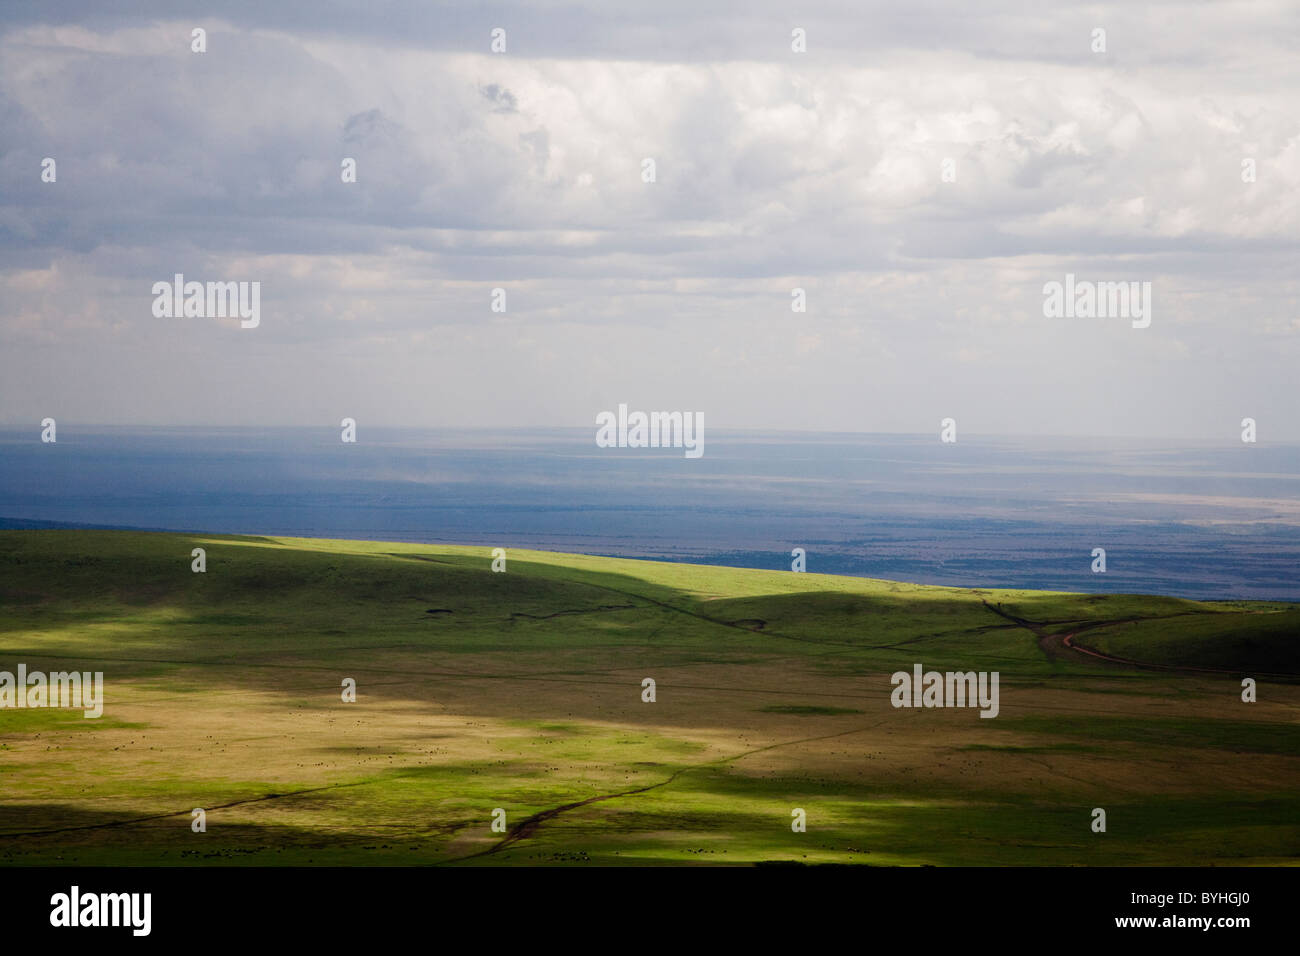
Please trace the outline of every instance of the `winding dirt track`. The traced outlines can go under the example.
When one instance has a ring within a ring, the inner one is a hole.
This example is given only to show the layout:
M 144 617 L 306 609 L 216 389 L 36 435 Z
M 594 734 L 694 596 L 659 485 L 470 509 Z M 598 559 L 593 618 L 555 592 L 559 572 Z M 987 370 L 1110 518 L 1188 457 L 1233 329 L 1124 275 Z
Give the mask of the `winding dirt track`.
M 192 811 L 188 809 L 180 810 L 91 824 L 85 824 L 25 831 L 16 831 L 0 833 L 0 840 L 9 838 L 42 836 L 77 831 L 98 830 L 132 826 L 143 823 L 189 815 Z M 368 781 L 357 781 L 332 784 L 280 793 L 272 793 L 209 806 L 202 809 L 209 811 L 221 810 L 250 804 L 351 787 L 364 786 Z
M 1214 674 L 1232 676 L 1246 675 L 1282 679 L 1295 679 L 1298 675 L 1287 673 L 1264 672 L 1252 669 L 1234 669 L 1203 667 L 1188 665 L 1172 665 L 1141 661 L 1109 655 L 1088 647 L 1076 644 L 1072 641 L 1078 632 L 1072 632 L 1061 637 L 1062 646 L 1076 652 L 1111 663 L 1119 665 L 1173 672 L 1184 672 Z M 1110 624 L 1122 623 L 1117 621 Z
M 1139 621 L 1164 619 L 1189 615 L 1181 614 L 1147 618 L 1129 618 L 1104 621 L 1092 621 L 1080 622 L 1080 626 L 1064 634 L 1048 634 L 1045 629 L 1050 622 L 1035 622 L 1012 615 L 990 604 L 981 597 L 981 602 L 986 609 L 1029 630 L 1038 637 L 1040 647 L 1050 657 L 1056 656 L 1054 652 L 1059 648 L 1119 666 L 1140 668 L 1179 673 L 1198 673 L 1237 676 L 1248 673 L 1244 670 L 1183 665 L 1175 665 L 1141 661 L 1112 655 L 1075 643 L 1074 639 L 1083 632 Z M 1252 670 L 1248 672 L 1253 676 L 1294 680 L 1299 675 Z
M 885 721 L 877 721 L 869 725 L 835 733 L 769 744 L 726 757 L 678 769 L 667 778 L 657 783 L 622 791 L 598 795 L 535 813 L 511 828 L 501 840 L 489 848 L 463 856 L 439 862 L 432 865 L 447 865 L 494 854 L 535 833 L 541 824 L 561 814 L 587 805 L 623 797 L 637 795 L 667 786 L 686 773 L 716 767 L 743 759 L 758 753 L 790 746 L 867 732 Z

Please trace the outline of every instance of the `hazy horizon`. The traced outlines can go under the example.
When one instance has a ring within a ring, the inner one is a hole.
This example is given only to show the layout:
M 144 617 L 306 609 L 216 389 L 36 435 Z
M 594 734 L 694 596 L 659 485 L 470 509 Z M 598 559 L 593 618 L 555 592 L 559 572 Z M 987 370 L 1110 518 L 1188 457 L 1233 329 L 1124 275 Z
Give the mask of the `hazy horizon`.
M 28 429 L 0 428 L 0 525 L 22 527 L 31 522 L 203 532 L 493 545 L 788 570 L 793 547 L 807 550 L 807 570 L 956 586 L 1170 594 L 1189 597 L 1300 599 L 1300 447 L 1279 445 L 1182 445 L 1126 439 L 1002 439 L 968 436 L 946 445 L 932 435 L 908 436 L 706 431 L 704 457 L 687 460 L 679 449 L 600 449 L 593 429 L 385 429 L 360 423 L 355 444 L 340 442 L 338 428 L 103 428 L 59 433 L 58 443 L 44 444 Z M 1107 571 L 1089 570 L 1097 546 L 1107 550 Z
M 220 431 L 225 430 L 267 430 L 320 431 L 338 435 L 341 426 L 336 422 L 293 423 L 272 421 L 208 423 L 190 422 L 107 422 L 87 420 L 58 420 L 58 440 L 64 443 L 80 429 L 133 431 L 158 430 Z M 1176 437 L 1148 434 L 1123 434 L 1036 432 L 983 432 L 962 428 L 962 438 L 1021 440 L 1045 440 L 1135 443 L 1147 442 L 1170 447 L 1237 447 L 1241 445 L 1239 428 L 1226 437 Z M 410 425 L 387 422 L 358 422 L 358 429 L 383 431 L 512 433 L 581 432 L 595 434 L 597 427 L 594 421 L 590 424 L 546 423 L 525 426 L 511 425 Z M 885 436 L 930 439 L 941 433 L 939 420 L 930 430 L 834 430 L 811 428 L 718 425 L 707 419 L 708 432 L 749 435 L 855 436 L 860 437 Z M 14 433 L 15 438 L 39 436 L 42 429 L 39 422 L 0 421 L 0 428 Z M 1250 444 L 1284 447 L 1300 445 L 1299 437 L 1294 439 L 1262 441 Z

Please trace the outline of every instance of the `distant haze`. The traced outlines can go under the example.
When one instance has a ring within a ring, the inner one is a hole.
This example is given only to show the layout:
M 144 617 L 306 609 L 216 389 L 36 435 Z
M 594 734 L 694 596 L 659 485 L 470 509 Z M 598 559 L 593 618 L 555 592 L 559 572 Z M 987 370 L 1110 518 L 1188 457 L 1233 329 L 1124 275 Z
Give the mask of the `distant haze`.
M 477 431 L 359 430 L 357 444 L 342 444 L 336 429 L 68 429 L 49 445 L 15 429 L 0 429 L 0 527 L 94 526 L 503 546 L 789 570 L 794 547 L 806 551 L 807 570 L 967 587 L 1025 587 L 1075 591 L 1300 600 L 1300 447 L 1155 444 L 1129 440 L 965 440 L 945 445 L 929 437 L 714 433 L 703 458 L 690 461 L 677 449 L 599 449 L 584 430 Z M 1106 573 L 1092 573 L 1094 547 L 1106 550 Z

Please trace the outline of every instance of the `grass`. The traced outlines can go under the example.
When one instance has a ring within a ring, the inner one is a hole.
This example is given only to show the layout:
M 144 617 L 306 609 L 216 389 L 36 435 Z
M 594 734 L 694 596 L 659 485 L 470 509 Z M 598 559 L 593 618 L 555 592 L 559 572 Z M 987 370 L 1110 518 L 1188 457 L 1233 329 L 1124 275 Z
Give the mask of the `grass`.
M 0 531 L 0 670 L 103 670 L 106 716 L 86 721 L 78 711 L 0 709 L 0 864 L 509 865 L 832 863 L 1053 865 L 1278 864 L 1300 859 L 1300 739 L 1297 722 L 1300 616 L 1292 605 L 929 587 L 848 577 L 660 563 L 509 549 L 507 573 L 491 573 L 491 544 L 481 548 L 280 538 L 114 532 Z M 1001 715 L 989 721 L 972 709 L 892 709 L 890 674 L 921 662 L 925 669 L 1000 672 Z M 1082 646 L 1130 660 L 1204 671 L 1152 670 L 1093 659 L 1062 646 L 1068 633 Z M 1241 702 L 1241 675 L 1258 677 L 1258 703 Z M 489 828 L 496 807 L 516 829 L 509 840 Z M 207 573 L 190 572 L 191 548 L 207 549 Z M 1091 833 L 1091 810 L 1107 809 L 1108 833 Z M 207 809 L 207 833 L 190 830 L 193 808 Z M 791 832 L 792 809 L 807 811 L 808 832 Z M 343 678 L 356 680 L 356 703 L 340 700 Z M 644 677 L 656 680 L 656 702 L 641 701 Z

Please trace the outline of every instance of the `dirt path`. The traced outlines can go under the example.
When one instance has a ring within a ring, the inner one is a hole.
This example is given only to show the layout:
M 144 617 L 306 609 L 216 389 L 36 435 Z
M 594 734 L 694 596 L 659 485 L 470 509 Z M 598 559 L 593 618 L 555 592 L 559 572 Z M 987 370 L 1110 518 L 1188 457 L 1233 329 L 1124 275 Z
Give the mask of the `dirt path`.
M 985 599 L 980 597 L 981 604 L 989 611 L 1033 633 L 1036 637 L 1039 648 L 1050 662 L 1062 656 L 1060 648 L 1064 647 L 1074 650 L 1072 646 L 1047 633 L 1045 629 L 1048 622 L 1036 622 L 1021 618 L 1003 610 L 1001 604 L 994 606 Z M 1067 636 L 1071 637 L 1078 631 L 1073 631 Z
M 486 849 L 435 864 L 442 865 L 461 862 L 497 853 L 513 844 L 534 834 L 543 823 L 569 811 L 596 803 L 644 793 L 669 786 L 685 773 L 717 767 L 740 760 L 753 755 L 779 748 L 866 732 L 880 725 L 884 721 L 878 721 L 870 725 L 840 732 L 769 744 L 726 757 L 678 769 L 667 778 L 654 784 L 612 793 L 598 795 L 535 813 L 511 828 L 499 842 Z
M 1130 618 L 1100 621 L 1079 622 L 1079 626 L 1064 634 L 1049 634 L 1044 628 L 1051 623 L 1074 623 L 1070 622 L 1035 622 L 1015 616 L 981 598 L 981 602 L 988 610 L 1029 630 L 1037 636 L 1040 648 L 1052 661 L 1061 655 L 1061 649 L 1119 666 L 1133 667 L 1177 673 L 1197 673 L 1230 676 L 1239 676 L 1248 672 L 1241 669 L 1234 669 L 1155 663 L 1126 658 L 1108 654 L 1075 642 L 1075 638 L 1085 632 L 1123 624 L 1185 616 L 1189 614 L 1165 615 L 1148 618 Z M 1295 680 L 1296 674 L 1266 672 L 1251 670 L 1249 674 L 1259 677 Z
M 1183 665 L 1172 665 L 1140 661 L 1106 654 L 1091 648 L 1074 643 L 1074 639 L 1078 631 L 1062 636 L 1061 644 L 1069 649 L 1110 663 L 1129 666 L 1175 672 L 1188 672 L 1235 676 L 1247 674 L 1260 677 L 1293 679 L 1298 675 L 1283 673 L 1264 672 L 1255 670 L 1231 669 Z
M 618 588 L 579 578 L 569 582 L 636 600 L 710 624 L 750 634 L 754 634 L 807 644 L 856 648 L 861 646 L 855 642 L 802 637 L 765 630 L 766 622 L 746 621 L 730 621 L 709 616 L 694 610 L 654 598 L 642 593 Z M 419 560 L 445 564 L 449 563 L 425 556 L 391 553 L 392 557 L 406 559 Z M 558 612 L 558 614 L 587 613 L 593 609 L 577 609 Z M 637 605 L 604 606 L 599 610 L 616 609 L 629 609 Z M 512 614 L 511 617 L 535 617 L 531 615 Z M 543 617 L 553 617 L 558 615 L 554 614 Z
M 192 809 L 181 810 L 105 822 L 25 831 L 16 831 L 0 833 L 0 839 L 41 836 L 79 831 L 108 829 L 132 826 L 137 824 L 191 815 Z M 208 812 L 226 809 L 250 804 L 351 787 L 367 785 L 368 781 L 358 781 L 333 784 L 280 793 L 273 793 L 201 808 Z

